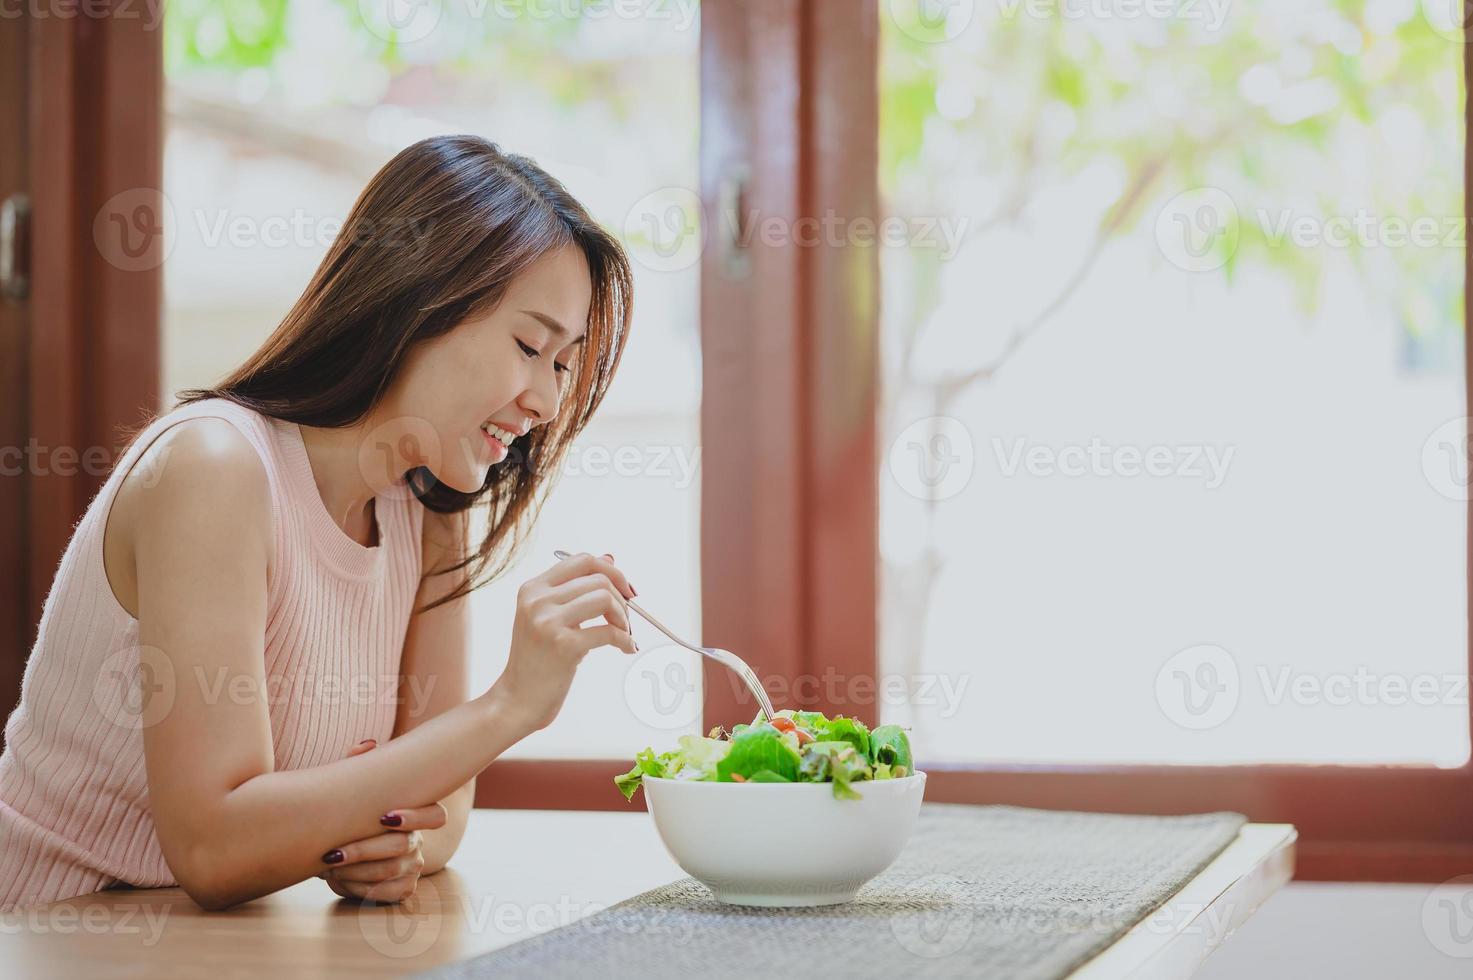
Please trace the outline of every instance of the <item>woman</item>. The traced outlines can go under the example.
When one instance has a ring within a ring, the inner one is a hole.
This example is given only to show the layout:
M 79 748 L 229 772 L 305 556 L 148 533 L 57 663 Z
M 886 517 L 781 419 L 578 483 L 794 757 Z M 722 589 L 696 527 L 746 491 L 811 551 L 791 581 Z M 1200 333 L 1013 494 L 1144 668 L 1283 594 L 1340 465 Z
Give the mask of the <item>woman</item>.
M 475 776 L 507 748 L 557 716 L 582 655 L 603 644 L 634 652 L 624 601 L 635 593 L 609 556 L 578 555 L 521 586 L 505 672 L 487 692 L 469 698 L 466 593 L 507 568 L 572 440 L 591 417 L 611 382 L 629 331 L 631 277 L 625 254 L 558 182 L 530 162 L 477 137 L 432 137 L 401 152 L 371 180 L 302 297 L 260 351 L 216 387 L 183 392 L 178 405 L 140 430 L 74 530 L 49 594 L 0 760 L 0 912 L 119 886 L 180 886 L 205 909 L 227 908 L 318 874 L 342 896 L 398 902 L 451 856 L 464 829 Z M 486 535 L 473 543 L 467 511 L 486 507 Z

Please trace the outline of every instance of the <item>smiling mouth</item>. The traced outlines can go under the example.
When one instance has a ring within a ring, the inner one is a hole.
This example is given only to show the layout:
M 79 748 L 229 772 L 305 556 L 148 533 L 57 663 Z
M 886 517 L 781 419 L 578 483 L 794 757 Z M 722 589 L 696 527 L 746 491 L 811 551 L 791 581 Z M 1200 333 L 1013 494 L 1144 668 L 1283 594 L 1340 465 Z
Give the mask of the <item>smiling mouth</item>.
M 511 432 L 492 423 L 486 423 L 479 427 L 482 431 L 489 435 L 504 446 L 509 449 L 514 441 L 517 437 L 516 433 Z

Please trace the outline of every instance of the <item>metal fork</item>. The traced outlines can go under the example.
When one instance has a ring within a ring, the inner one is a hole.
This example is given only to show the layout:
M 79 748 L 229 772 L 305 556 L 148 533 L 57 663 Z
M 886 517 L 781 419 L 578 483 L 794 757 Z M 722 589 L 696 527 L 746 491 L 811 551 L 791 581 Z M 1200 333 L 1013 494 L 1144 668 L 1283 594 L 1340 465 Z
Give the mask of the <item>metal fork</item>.
M 740 676 L 756 699 L 766 719 L 770 720 L 775 714 L 773 707 L 757 675 L 747 663 L 736 655 L 724 649 L 695 646 L 683 640 L 634 602 L 626 599 L 625 603 L 649 623 L 675 643 L 685 648 L 714 660 L 732 670 Z M 574 557 L 571 553 L 558 549 L 553 553 L 560 561 Z

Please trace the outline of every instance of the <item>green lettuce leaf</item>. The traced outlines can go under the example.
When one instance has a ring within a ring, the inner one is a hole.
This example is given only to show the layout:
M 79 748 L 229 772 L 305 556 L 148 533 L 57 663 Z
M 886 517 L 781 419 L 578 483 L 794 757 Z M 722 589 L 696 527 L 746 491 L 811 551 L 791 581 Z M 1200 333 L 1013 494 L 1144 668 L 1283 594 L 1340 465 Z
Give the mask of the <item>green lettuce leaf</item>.
M 651 748 L 647 748 L 636 754 L 636 761 L 634 766 L 629 772 L 615 777 L 613 781 L 627 800 L 631 800 L 634 793 L 640 786 L 644 776 L 663 778 L 671 775 L 680 765 L 679 759 L 680 753 L 673 750 L 656 756 Z
M 833 796 L 838 799 L 858 799 L 861 795 L 849 784 L 870 778 L 871 772 L 867 758 L 860 755 L 851 742 L 841 740 L 815 741 L 807 745 L 802 758 L 801 772 L 805 781 L 823 782 L 830 780 L 833 784 Z
M 731 739 L 729 752 L 716 764 L 717 781 L 731 781 L 734 773 L 750 779 L 757 773 L 766 770 L 791 781 L 797 779 L 800 760 L 799 755 L 777 730 L 765 724 L 760 726 L 751 726 Z
M 908 736 L 899 725 L 882 725 L 873 730 L 870 736 L 870 760 L 877 764 L 884 763 L 894 768 L 904 766 L 906 776 L 914 773 L 914 765 Z
M 795 781 L 770 770 L 765 769 L 757 772 L 747 779 L 748 782 L 778 782 L 789 783 Z
M 666 776 L 683 779 L 712 780 L 716 779 L 716 764 L 729 752 L 731 745 L 730 741 L 684 734 L 678 741 L 679 748 L 676 752 L 676 765 L 667 769 Z
M 840 716 L 816 727 L 814 733 L 819 741 L 843 740 L 852 744 L 860 755 L 869 761 L 871 750 L 871 735 L 866 726 L 859 720 Z

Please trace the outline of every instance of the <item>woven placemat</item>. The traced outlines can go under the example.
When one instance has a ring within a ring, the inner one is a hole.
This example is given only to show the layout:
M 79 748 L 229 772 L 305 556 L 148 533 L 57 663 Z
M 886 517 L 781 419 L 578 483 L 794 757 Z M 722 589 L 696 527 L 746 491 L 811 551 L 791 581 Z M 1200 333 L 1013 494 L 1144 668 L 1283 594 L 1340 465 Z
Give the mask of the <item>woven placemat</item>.
M 914 835 L 895 864 L 846 904 L 816 908 L 766 909 L 721 904 L 697 881 L 687 878 L 635 897 L 573 923 L 482 956 L 424 974 L 434 980 L 489 977 L 608 978 L 636 975 L 647 980 L 715 976 L 807 975 L 985 977 L 1055 980 L 1073 971 L 1170 898 L 1236 837 L 1246 818 L 1227 812 L 1165 817 L 1061 812 L 1010 807 L 924 804 Z

